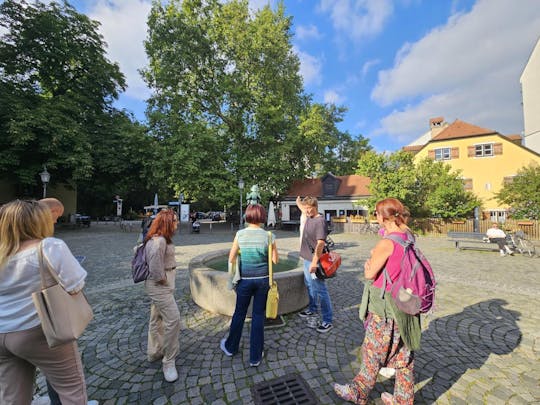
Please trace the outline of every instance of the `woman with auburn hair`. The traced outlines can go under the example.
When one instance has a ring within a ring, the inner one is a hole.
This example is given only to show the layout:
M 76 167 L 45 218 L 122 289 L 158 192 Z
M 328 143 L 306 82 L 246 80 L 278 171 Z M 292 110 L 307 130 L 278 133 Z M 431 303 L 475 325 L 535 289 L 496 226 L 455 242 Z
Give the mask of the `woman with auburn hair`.
M 389 291 L 390 285 L 383 292 L 384 278 L 383 268 L 386 268 L 392 281 L 397 279 L 401 270 L 400 263 L 405 250 L 393 240 L 382 238 L 371 252 L 371 257 L 365 262 L 364 273 L 366 280 L 359 312 L 366 328 L 365 335 L 361 350 L 362 362 L 359 372 L 350 384 L 333 384 L 334 390 L 341 399 L 358 404 L 366 404 L 370 393 L 376 381 L 377 375 L 382 366 L 396 369 L 394 394 L 384 393 L 380 396 L 384 404 L 414 404 L 414 351 L 419 349 L 421 332 L 419 315 L 408 315 L 397 308 Z M 387 198 L 376 203 L 376 215 L 378 223 L 384 228 L 386 235 L 394 234 L 405 240 L 409 237 L 405 226 L 404 208 L 401 202 L 394 198 Z
M 232 318 L 228 337 L 222 339 L 220 343 L 221 350 L 228 356 L 232 356 L 238 352 L 244 323 L 249 305 L 253 297 L 251 330 L 250 337 L 250 366 L 255 367 L 260 365 L 264 352 L 264 324 L 267 296 L 269 289 L 269 270 L 268 266 L 269 234 L 259 225 L 266 223 L 266 212 L 263 206 L 259 204 L 251 204 L 246 208 L 245 219 L 249 226 L 238 231 L 235 237 L 229 255 L 229 266 L 236 260 L 240 260 L 240 279 L 236 287 L 236 304 L 234 313 Z M 272 263 L 278 263 L 278 254 L 274 236 L 272 233 Z
M 39 367 L 64 404 L 87 404 L 87 394 L 81 359 L 76 340 L 49 349 L 32 297 L 33 293 L 41 290 L 40 262 L 38 254 L 42 252 L 43 258 L 57 274 L 61 285 L 68 293 L 76 293 L 82 289 L 87 274 L 62 240 L 52 237 L 54 231 L 51 210 L 44 204 L 40 204 L 36 201 L 15 200 L 0 207 L 0 405 L 31 404 L 36 367 Z
M 147 352 L 148 361 L 152 362 L 161 359 L 164 377 L 167 382 L 172 382 L 178 379 L 175 361 L 179 351 L 180 315 L 174 296 L 176 271 L 175 249 L 172 239 L 178 224 L 178 219 L 174 211 L 167 209 L 159 212 L 153 221 L 145 238 L 146 259 L 149 266 L 149 274 L 145 284 L 145 290 L 152 302 L 149 322 Z

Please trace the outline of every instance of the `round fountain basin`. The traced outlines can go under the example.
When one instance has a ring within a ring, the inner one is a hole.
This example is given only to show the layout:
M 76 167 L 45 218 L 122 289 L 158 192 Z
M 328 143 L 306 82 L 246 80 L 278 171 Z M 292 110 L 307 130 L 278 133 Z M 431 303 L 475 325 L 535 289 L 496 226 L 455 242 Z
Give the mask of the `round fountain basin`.
M 229 277 L 227 272 L 213 269 L 208 266 L 209 262 L 228 257 L 229 249 L 205 253 L 194 258 L 189 262 L 190 280 L 190 288 L 193 301 L 201 307 L 211 312 L 229 316 L 233 315 L 236 302 L 235 290 L 228 290 L 228 281 Z M 280 296 L 278 311 L 278 315 L 298 311 L 308 305 L 309 300 L 304 281 L 303 269 L 299 260 L 298 267 L 290 270 L 274 273 L 273 278 L 277 283 Z M 288 252 L 280 251 L 280 258 L 287 258 L 292 261 L 299 259 L 297 252 Z M 251 304 L 247 314 L 251 315 Z

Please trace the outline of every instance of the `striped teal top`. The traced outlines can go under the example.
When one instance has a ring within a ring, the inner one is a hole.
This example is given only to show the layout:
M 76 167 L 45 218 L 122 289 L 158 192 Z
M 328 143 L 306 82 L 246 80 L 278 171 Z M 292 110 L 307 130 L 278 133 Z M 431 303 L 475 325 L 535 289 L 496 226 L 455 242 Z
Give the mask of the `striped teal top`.
M 261 228 L 256 228 L 248 227 L 238 231 L 235 238 L 237 239 L 240 250 L 240 270 L 241 278 L 253 278 L 268 277 L 268 232 Z M 272 233 L 272 243 L 275 239 L 275 237 Z

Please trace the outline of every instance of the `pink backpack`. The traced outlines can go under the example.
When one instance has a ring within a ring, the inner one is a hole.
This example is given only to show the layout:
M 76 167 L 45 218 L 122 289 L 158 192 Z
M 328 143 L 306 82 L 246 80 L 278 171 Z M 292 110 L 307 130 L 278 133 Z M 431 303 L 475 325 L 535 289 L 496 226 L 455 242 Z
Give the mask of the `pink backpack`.
M 403 247 L 404 251 L 400 266 L 401 270 L 399 275 L 393 283 L 386 268 L 383 270 L 384 276 L 382 295 L 383 297 L 388 285 L 389 289 L 398 309 L 406 313 L 412 315 L 416 315 L 420 313 L 427 313 L 432 309 L 434 304 L 436 283 L 433 271 L 429 262 L 423 254 L 415 245 L 414 235 L 407 233 L 408 237 L 406 241 L 397 235 L 389 234 L 384 237 Z

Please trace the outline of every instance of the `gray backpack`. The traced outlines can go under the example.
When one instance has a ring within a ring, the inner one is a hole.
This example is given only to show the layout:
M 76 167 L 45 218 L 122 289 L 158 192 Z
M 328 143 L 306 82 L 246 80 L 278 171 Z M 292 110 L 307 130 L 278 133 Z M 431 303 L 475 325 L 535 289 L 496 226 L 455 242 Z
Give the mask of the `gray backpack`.
M 132 270 L 132 275 L 134 283 L 138 283 L 144 281 L 148 278 L 149 271 L 149 267 L 146 258 L 146 254 L 145 250 L 146 242 L 138 245 L 135 249 L 135 254 L 131 264 Z

